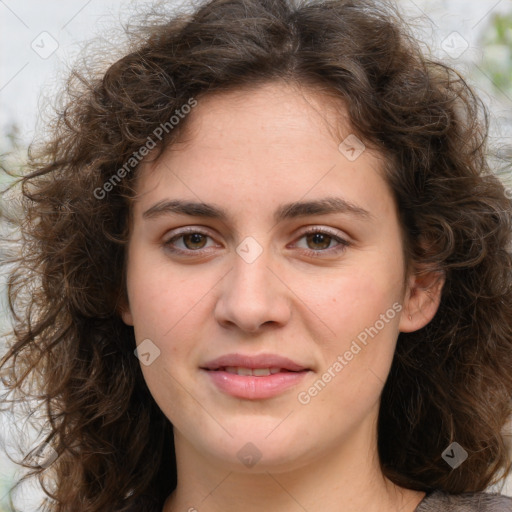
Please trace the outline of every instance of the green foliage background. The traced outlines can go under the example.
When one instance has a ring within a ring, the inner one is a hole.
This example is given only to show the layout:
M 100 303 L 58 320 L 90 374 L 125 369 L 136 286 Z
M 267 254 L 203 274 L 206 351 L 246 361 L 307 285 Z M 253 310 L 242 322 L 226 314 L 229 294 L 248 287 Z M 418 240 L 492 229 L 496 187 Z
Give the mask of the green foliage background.
M 483 67 L 488 73 L 492 80 L 494 92 L 499 95 L 503 95 L 510 101 L 512 101 L 512 13 L 507 14 L 497 14 L 493 16 L 482 38 L 483 56 Z

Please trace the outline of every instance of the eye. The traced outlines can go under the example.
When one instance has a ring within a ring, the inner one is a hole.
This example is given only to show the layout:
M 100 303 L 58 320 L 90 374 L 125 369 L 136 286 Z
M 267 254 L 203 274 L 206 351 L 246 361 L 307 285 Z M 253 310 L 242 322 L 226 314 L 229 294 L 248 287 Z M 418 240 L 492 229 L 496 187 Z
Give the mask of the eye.
M 192 252 L 200 252 L 206 248 L 207 239 L 211 238 L 208 234 L 196 228 L 190 228 L 175 234 L 163 242 L 164 247 L 171 252 L 184 254 Z
M 338 253 L 343 251 L 352 244 L 348 241 L 342 238 L 336 233 L 325 228 L 312 228 L 302 234 L 299 240 L 305 239 L 306 245 L 306 251 L 308 255 L 315 256 L 321 256 L 326 253 Z M 336 242 L 333 248 L 332 242 Z
M 307 256 L 322 256 L 325 254 L 336 254 L 345 250 L 352 243 L 340 237 L 337 233 L 325 228 L 318 228 L 314 227 L 303 233 L 298 240 L 305 240 L 306 247 L 301 247 L 296 241 L 294 246 L 305 250 Z M 208 246 L 207 241 L 213 238 L 207 233 L 192 227 L 173 234 L 165 240 L 163 244 L 166 250 L 176 254 L 186 255 L 194 252 L 200 254 L 215 246 L 214 244 Z

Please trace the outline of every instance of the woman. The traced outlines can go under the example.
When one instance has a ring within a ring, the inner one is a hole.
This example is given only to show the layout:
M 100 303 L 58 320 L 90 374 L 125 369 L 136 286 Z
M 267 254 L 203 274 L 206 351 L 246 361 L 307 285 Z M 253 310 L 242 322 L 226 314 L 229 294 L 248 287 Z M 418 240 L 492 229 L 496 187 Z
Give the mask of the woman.
M 213 0 L 163 23 L 148 23 L 133 49 L 98 76 L 74 75 L 51 141 L 32 154 L 31 171 L 22 180 L 24 206 L 23 249 L 10 276 L 9 294 L 16 324 L 4 365 L 13 365 L 10 388 L 21 393 L 24 380 L 37 382 L 48 420 L 46 444 L 27 458 L 47 486 L 49 511 L 366 511 L 503 511 L 512 509 L 512 499 L 484 491 L 510 473 L 511 461 L 502 431 L 511 413 L 512 365 L 511 201 L 486 162 L 486 123 L 479 100 L 456 72 L 423 56 L 401 19 L 388 5 L 369 1 L 302 2 L 259 0 Z

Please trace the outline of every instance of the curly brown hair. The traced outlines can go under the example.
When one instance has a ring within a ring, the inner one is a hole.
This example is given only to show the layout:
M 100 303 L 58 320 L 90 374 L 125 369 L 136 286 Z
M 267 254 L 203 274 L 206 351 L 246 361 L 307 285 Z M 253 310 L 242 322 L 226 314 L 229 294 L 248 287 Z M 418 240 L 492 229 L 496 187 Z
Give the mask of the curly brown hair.
M 422 491 L 438 489 L 453 493 L 482 490 L 504 478 L 511 470 L 511 460 L 502 430 L 512 411 L 512 284 L 510 244 L 512 203 L 498 177 L 489 166 L 486 141 L 488 125 L 485 107 L 457 71 L 424 55 L 400 14 L 386 3 L 367 0 L 211 0 L 169 19 L 151 17 L 138 31 L 127 54 L 102 71 L 75 70 L 67 83 L 65 99 L 45 143 L 31 148 L 27 172 L 18 182 L 23 213 L 19 254 L 10 259 L 8 295 L 14 326 L 1 367 L 10 369 L 4 384 L 21 400 L 38 397 L 46 418 L 47 440 L 60 456 L 47 468 L 25 459 L 28 476 L 38 475 L 46 490 L 45 510 L 58 512 L 159 511 L 177 483 L 172 426 L 150 395 L 134 352 L 136 346 L 133 329 L 122 322 L 118 308 L 126 300 L 125 255 L 138 152 L 159 134 L 155 154 L 172 144 L 187 125 L 187 117 L 171 129 L 168 122 L 178 109 L 215 91 L 228 91 L 280 80 L 329 93 L 345 102 L 353 131 L 360 139 L 384 155 L 386 176 L 398 206 L 408 267 L 442 272 L 446 279 L 439 308 L 433 320 L 418 332 L 400 333 L 392 366 L 382 394 L 378 427 L 378 450 L 383 474 L 399 486 Z M 468 451 L 468 460 L 453 471 L 441 457 L 443 450 L 455 439 Z

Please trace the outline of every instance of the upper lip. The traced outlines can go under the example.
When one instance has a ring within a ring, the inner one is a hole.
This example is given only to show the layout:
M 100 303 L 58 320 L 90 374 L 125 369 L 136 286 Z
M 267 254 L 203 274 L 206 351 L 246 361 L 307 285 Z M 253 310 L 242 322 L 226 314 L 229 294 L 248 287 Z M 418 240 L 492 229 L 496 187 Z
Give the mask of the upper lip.
M 308 368 L 286 357 L 274 354 L 245 355 L 241 354 L 226 354 L 208 362 L 200 367 L 208 370 L 216 370 L 227 367 L 238 367 L 254 369 L 269 368 L 276 368 L 285 369 L 291 371 L 299 371 L 308 370 Z

